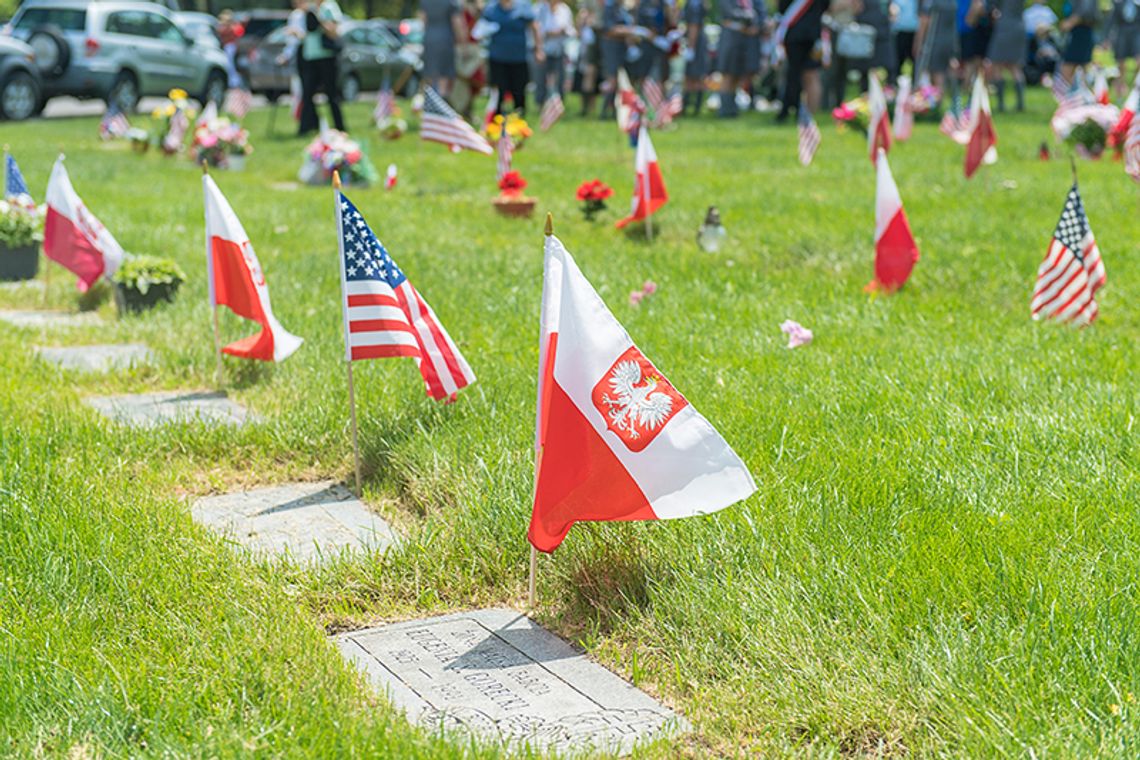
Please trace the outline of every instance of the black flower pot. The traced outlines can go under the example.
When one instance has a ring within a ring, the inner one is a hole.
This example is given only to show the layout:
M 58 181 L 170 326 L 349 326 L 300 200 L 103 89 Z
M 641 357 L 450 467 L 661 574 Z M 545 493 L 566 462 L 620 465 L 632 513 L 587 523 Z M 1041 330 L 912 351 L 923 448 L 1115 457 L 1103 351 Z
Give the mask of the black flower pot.
M 115 301 L 120 315 L 137 314 L 150 310 L 160 303 L 167 302 L 172 302 L 180 284 L 177 282 L 151 285 L 145 294 L 132 287 L 126 287 L 121 284 L 115 283 Z
M 18 281 L 34 279 L 38 271 L 39 257 L 39 246 L 35 243 L 21 247 L 11 248 L 0 243 L 0 281 Z

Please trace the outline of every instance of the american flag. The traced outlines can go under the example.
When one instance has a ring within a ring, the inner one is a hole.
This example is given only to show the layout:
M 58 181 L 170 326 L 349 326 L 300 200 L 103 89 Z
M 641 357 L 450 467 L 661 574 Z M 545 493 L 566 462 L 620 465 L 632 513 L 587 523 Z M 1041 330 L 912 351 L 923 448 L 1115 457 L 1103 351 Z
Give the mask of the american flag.
M 378 93 L 376 105 L 373 114 L 373 119 L 376 124 L 379 124 L 392 116 L 394 104 L 393 94 L 389 86 L 385 84 Z
M 1126 173 L 1140 183 L 1140 115 L 1133 115 L 1127 130 L 1123 146 L 1124 165 Z
M 1073 88 L 1071 83 L 1063 77 L 1059 69 L 1058 69 L 1052 78 L 1052 93 L 1055 99 L 1060 103 L 1069 95 Z
M 498 113 L 500 98 L 500 94 L 498 88 L 491 88 L 484 112 L 484 126 L 485 128 L 491 124 Z
M 163 140 L 163 149 L 169 153 L 175 153 L 181 150 L 182 144 L 189 126 L 189 118 L 185 109 L 179 108 L 171 117 L 169 128 Z
M 245 117 L 249 111 L 252 105 L 252 96 L 250 92 L 242 88 L 233 88 L 226 93 L 223 110 L 239 121 Z
M 565 111 L 564 104 L 561 96 L 557 93 L 553 93 L 547 99 L 543 106 L 540 118 L 540 127 L 543 132 L 548 131 L 561 118 Z
M 377 238 L 355 206 L 338 189 L 336 193 L 342 282 L 346 359 L 350 361 L 403 356 L 415 358 L 425 382 L 427 394 L 436 401 L 452 398 L 456 392 L 475 381 L 474 374 L 432 310 L 417 292 Z
M 955 104 L 945 112 L 939 126 L 940 132 L 951 139 L 960 144 L 966 144 L 969 139 L 969 132 L 970 120 L 968 112 L 960 112 Z
M 125 137 L 130 127 L 130 125 L 124 113 L 116 107 L 113 106 L 107 110 L 101 120 L 99 127 L 100 138 L 105 141 L 113 139 Z
M 5 153 L 5 184 L 4 195 L 5 199 L 17 198 L 21 196 L 25 196 L 30 195 L 28 187 L 18 166 L 14 157 L 10 154 Z
M 804 167 L 810 165 L 821 141 L 821 133 L 812 115 L 807 108 L 801 107 L 798 114 L 797 123 L 799 140 L 798 145 L 798 154 L 800 162 Z
M 497 145 L 497 174 L 496 178 L 500 179 L 511 170 L 512 157 L 513 153 L 513 146 L 504 122 Z
M 452 109 L 434 88 L 428 87 L 425 92 L 423 110 L 421 120 L 421 138 L 426 141 L 440 142 L 455 149 L 468 149 L 489 155 L 494 152 L 490 144 Z
M 651 76 L 644 81 L 642 88 L 646 103 L 654 115 L 652 125 L 656 127 L 664 126 L 672 122 L 673 118 L 681 112 L 683 105 L 683 101 L 679 92 L 675 92 L 672 97 L 666 98 L 662 86 Z
M 1094 321 L 1099 310 L 1094 296 L 1106 280 L 1105 269 L 1085 212 L 1075 181 L 1067 197 L 1066 202 L 1045 259 L 1040 266 L 1031 306 L 1033 319 L 1050 318 L 1086 325 Z

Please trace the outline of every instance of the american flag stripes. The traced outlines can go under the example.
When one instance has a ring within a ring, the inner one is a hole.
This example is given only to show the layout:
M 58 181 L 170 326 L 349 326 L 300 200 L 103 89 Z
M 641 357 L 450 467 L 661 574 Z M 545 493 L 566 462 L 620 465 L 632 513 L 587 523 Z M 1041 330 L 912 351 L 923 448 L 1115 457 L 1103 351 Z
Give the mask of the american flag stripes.
M 1105 269 L 1085 212 L 1076 182 L 1071 188 L 1047 253 L 1039 269 L 1030 311 L 1034 319 L 1049 318 L 1086 325 L 1094 321 L 1099 310 L 1094 295 L 1106 282 Z
M 252 107 L 252 95 L 249 91 L 242 88 L 233 88 L 226 93 L 223 110 L 239 121 L 244 118 Z
M 821 141 L 821 133 L 810 111 L 806 107 L 800 106 L 797 119 L 798 137 L 798 155 L 800 163 L 804 166 L 810 165 Z
M 376 105 L 373 114 L 373 119 L 376 124 L 380 124 L 392 116 L 394 108 L 394 103 L 393 94 L 386 82 L 378 93 Z
M 561 96 L 556 92 L 548 97 L 542 108 L 540 119 L 540 129 L 545 132 L 552 128 L 557 121 L 561 118 L 565 111 L 564 103 Z
M 1072 83 L 1065 79 L 1059 70 L 1052 76 L 1052 93 L 1055 99 L 1060 103 L 1069 95 L 1073 88 Z
M 124 113 L 116 107 L 111 107 L 105 113 L 100 122 L 99 129 L 100 138 L 105 141 L 113 139 L 125 137 L 130 127 L 129 123 Z
M 497 145 L 497 170 L 496 179 L 499 180 L 511 170 L 513 147 L 504 122 Z
M 968 112 L 961 112 L 955 107 L 951 107 L 944 115 L 939 126 L 939 131 L 946 136 L 958 143 L 963 145 L 967 143 L 969 139 L 970 116 Z
M 1125 170 L 1135 181 L 1140 182 L 1140 116 L 1133 115 L 1128 126 L 1123 146 L 1123 153 Z
M 338 189 L 336 195 L 341 271 L 346 361 L 404 356 L 416 359 L 429 396 L 436 400 L 450 399 L 458 391 L 475 381 L 474 374 L 431 308 L 417 292 L 377 238 L 357 209 Z
M 646 103 L 654 115 L 652 126 L 659 127 L 669 124 L 682 110 L 683 103 L 679 92 L 675 93 L 673 97 L 666 98 L 662 87 L 654 78 L 650 77 L 644 81 L 642 88 Z
M 490 144 L 452 109 L 434 88 L 428 87 L 425 92 L 423 112 L 421 118 L 421 138 L 426 141 L 439 142 L 455 149 L 467 149 L 489 155 L 495 152 Z

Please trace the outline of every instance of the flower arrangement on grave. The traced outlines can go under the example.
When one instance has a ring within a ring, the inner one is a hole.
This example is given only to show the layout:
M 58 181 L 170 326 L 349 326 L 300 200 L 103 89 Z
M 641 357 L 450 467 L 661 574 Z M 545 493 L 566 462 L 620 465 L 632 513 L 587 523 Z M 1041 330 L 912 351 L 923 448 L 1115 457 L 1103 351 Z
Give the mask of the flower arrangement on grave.
M 245 159 L 252 151 L 248 131 L 226 117 L 218 117 L 198 126 L 195 130 L 191 147 L 195 163 L 206 162 L 210 167 L 221 168 L 242 168 Z
M 869 126 L 870 120 L 870 107 L 869 100 L 866 95 L 862 95 L 852 100 L 848 101 L 833 109 L 832 116 L 837 126 L 841 131 L 849 128 L 856 129 L 865 134 Z
M 33 279 L 38 271 L 39 247 L 42 241 L 46 206 L 36 206 L 29 196 L 23 194 L 6 200 L 0 200 L 0 280 L 11 281 Z
M 407 131 L 408 127 L 407 122 L 401 117 L 402 113 L 400 107 L 393 102 L 388 113 L 377 121 L 377 127 L 382 138 L 389 140 L 394 140 L 398 139 Z
M 314 185 L 331 185 L 333 172 L 338 172 L 343 184 L 365 186 L 378 181 L 380 175 L 364 153 L 360 145 L 346 134 L 335 130 L 325 130 L 305 148 L 305 160 L 299 173 L 299 179 L 307 184 Z
M 917 120 L 937 120 L 941 118 L 941 108 L 942 94 L 940 88 L 930 84 L 920 87 L 917 91 L 912 91 L 908 100 L 910 110 Z
M 180 286 L 185 280 L 185 274 L 173 259 L 142 255 L 127 255 L 112 278 L 115 288 L 115 300 L 120 314 L 139 313 L 150 309 L 162 302 L 172 302 Z
M 505 127 L 507 135 L 511 142 L 513 150 L 520 150 L 532 134 L 532 130 L 524 119 L 517 114 L 512 113 L 505 118 L 501 115 L 496 116 L 485 126 L 485 135 L 493 143 L 497 143 Z
M 166 155 L 172 155 L 180 151 L 196 115 L 196 112 L 191 105 L 186 91 L 176 88 L 169 91 L 167 102 L 155 108 L 151 115 L 154 122 L 152 133 L 154 142 L 160 146 Z
M 605 201 L 613 195 L 613 189 L 596 178 L 592 180 L 583 182 L 577 189 L 576 197 L 582 204 L 581 210 L 586 221 L 593 221 L 597 214 L 607 209 Z
M 1070 145 L 1078 156 L 1088 159 L 1098 160 L 1109 145 L 1109 136 L 1116 126 L 1120 115 L 1119 109 L 1114 105 L 1104 105 L 1097 103 L 1092 103 L 1058 111 L 1051 120 L 1051 126 L 1057 141 Z
M 511 171 L 504 174 L 498 182 L 500 193 L 492 202 L 499 213 L 509 216 L 529 216 L 533 211 L 537 199 L 523 195 L 523 191 L 528 183 L 517 171 Z

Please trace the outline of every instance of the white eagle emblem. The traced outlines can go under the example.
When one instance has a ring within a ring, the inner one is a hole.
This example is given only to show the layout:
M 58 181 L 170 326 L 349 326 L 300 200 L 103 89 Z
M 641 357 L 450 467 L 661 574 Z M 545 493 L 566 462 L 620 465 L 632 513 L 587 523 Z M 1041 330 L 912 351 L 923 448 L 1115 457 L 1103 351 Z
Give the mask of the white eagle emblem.
M 635 360 L 619 362 L 613 369 L 609 378 L 609 385 L 615 397 L 603 393 L 601 400 L 608 408 L 606 414 L 615 430 L 627 432 L 630 439 L 635 440 L 641 437 L 638 427 L 650 432 L 669 419 L 674 400 L 667 394 L 656 390 L 659 378 L 653 376 L 645 378 L 645 383 L 639 385 L 643 378 L 641 367 Z

